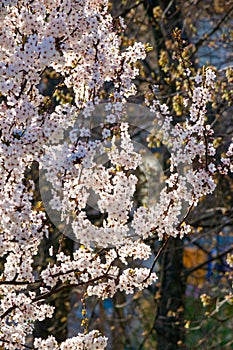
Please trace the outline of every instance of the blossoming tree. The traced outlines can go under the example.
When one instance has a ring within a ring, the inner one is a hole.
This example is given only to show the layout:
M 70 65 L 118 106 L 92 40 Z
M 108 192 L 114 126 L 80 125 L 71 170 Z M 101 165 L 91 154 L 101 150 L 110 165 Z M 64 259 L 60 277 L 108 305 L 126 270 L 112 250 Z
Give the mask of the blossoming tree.
M 113 297 L 118 290 L 127 294 L 143 289 L 156 282 L 157 278 L 154 268 L 159 256 L 170 240 L 177 237 L 183 238 L 190 230 L 186 220 L 191 210 L 203 196 L 213 192 L 216 186 L 213 177 L 216 170 L 215 151 L 211 126 L 206 124 L 207 103 L 212 100 L 215 72 L 209 68 L 203 70 L 203 74 L 195 77 L 195 87 L 187 92 L 187 98 L 184 102 L 189 112 L 183 122 L 175 124 L 167 106 L 157 100 L 155 87 L 151 87 L 151 98 L 144 101 L 158 126 L 160 133 L 171 154 L 170 171 L 156 202 L 153 206 L 135 208 L 133 199 L 138 179 L 134 172 L 143 161 L 143 157 L 135 148 L 130 136 L 130 124 L 127 120 L 127 99 L 136 94 L 136 87 L 133 81 L 139 72 L 135 62 L 146 58 L 146 47 L 138 42 L 121 52 L 120 47 L 120 34 L 124 29 L 124 23 L 122 19 L 116 24 L 107 10 L 107 1 L 85 0 L 28 1 L 20 0 L 3 0 L 0 6 L 0 73 L 1 103 L 0 107 L 1 153 L 1 202 L 0 245 L 1 255 L 0 296 L 0 346 L 5 349 L 105 349 L 108 339 L 97 330 L 86 331 L 59 343 L 52 334 L 46 339 L 35 338 L 32 343 L 28 340 L 35 322 L 53 317 L 54 307 L 48 302 L 51 296 L 57 297 L 62 290 L 83 287 L 86 302 L 91 295 L 103 299 Z M 51 197 L 44 205 L 58 213 L 59 221 L 69 225 L 70 235 L 79 243 L 74 251 L 67 254 L 53 249 L 54 241 L 48 253 L 55 259 L 39 272 L 35 271 L 34 262 L 43 237 L 50 237 L 51 216 L 49 211 L 34 205 L 35 182 L 26 175 L 34 162 L 38 163 L 51 190 Z M 53 108 L 43 96 L 40 89 L 41 78 L 48 67 L 60 75 L 60 84 L 73 89 L 74 99 L 73 104 L 61 104 Z M 152 251 L 146 240 L 151 237 L 164 241 L 150 268 L 135 266 L 132 261 L 149 259 Z M 98 225 L 89 220 L 87 205 L 91 190 L 96 193 L 98 210 L 105 216 Z M 106 113 L 99 124 L 100 134 L 93 133 L 93 121 L 96 117 L 95 111 L 99 105 Z M 218 169 L 226 173 L 232 166 L 233 144 Z M 101 89 L 107 82 L 112 88 L 106 101 L 101 98 Z M 107 158 L 105 163 L 99 160 L 102 154 Z M 186 69 L 185 73 L 188 78 L 190 73 Z

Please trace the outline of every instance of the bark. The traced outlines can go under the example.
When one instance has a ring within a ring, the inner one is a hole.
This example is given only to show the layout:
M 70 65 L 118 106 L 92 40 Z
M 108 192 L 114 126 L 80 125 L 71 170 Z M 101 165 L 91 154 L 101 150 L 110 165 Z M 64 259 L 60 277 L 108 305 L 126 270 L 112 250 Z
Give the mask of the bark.
M 169 243 L 163 255 L 161 265 L 159 298 L 157 301 L 157 307 L 154 325 L 157 335 L 156 339 L 157 341 L 157 350 L 172 350 L 181 349 L 184 341 L 183 313 L 184 307 L 185 281 L 181 277 L 183 270 L 183 264 L 182 260 L 183 254 L 183 241 L 179 239 L 172 239 Z

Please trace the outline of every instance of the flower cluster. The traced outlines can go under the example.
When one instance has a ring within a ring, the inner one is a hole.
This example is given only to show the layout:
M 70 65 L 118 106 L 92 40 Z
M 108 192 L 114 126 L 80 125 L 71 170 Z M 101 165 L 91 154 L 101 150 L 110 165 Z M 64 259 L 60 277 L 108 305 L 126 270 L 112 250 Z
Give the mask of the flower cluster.
M 34 349 L 45 350 L 99 350 L 103 350 L 106 348 L 107 342 L 107 338 L 102 336 L 101 336 L 99 332 L 95 330 L 94 330 L 90 332 L 84 335 L 85 334 L 80 334 L 76 337 L 70 338 L 63 342 L 59 345 L 58 344 L 56 340 L 53 336 L 49 336 L 46 340 L 42 340 L 41 338 L 36 338 L 34 342 Z
M 107 1 L 44 0 L 27 2 L 23 0 L 1 2 L 0 41 L 0 90 L 1 94 L 0 115 L 0 159 L 1 175 L 0 179 L 1 195 L 0 252 L 4 259 L 4 268 L 0 277 L 1 302 L 0 306 L 1 322 L 0 345 L 7 349 L 24 348 L 27 335 L 32 332 L 34 321 L 53 316 L 53 308 L 45 303 L 46 297 L 57 284 L 69 283 L 80 284 L 93 282 L 97 289 L 95 294 L 100 295 L 101 283 L 106 282 L 108 287 L 113 278 L 120 274 L 118 267 L 112 263 L 117 259 L 117 254 L 114 250 L 107 252 L 104 265 L 94 252 L 81 249 L 74 253 L 74 259 L 61 254 L 57 255 L 57 262 L 52 266 L 48 265 L 41 273 L 40 279 L 36 280 L 33 262 L 42 238 L 49 235 L 48 219 L 45 212 L 38 207 L 33 207 L 34 183 L 26 175 L 33 162 L 38 161 L 40 168 L 49 169 L 45 179 L 53 184 L 52 198 L 49 203 L 53 209 L 61 210 L 64 217 L 70 210 L 76 214 L 72 224 L 78 239 L 87 236 L 83 243 L 89 245 L 94 236 L 99 244 L 118 244 L 126 234 L 128 229 L 123 225 L 127 222 L 132 205 L 132 198 L 137 180 L 133 174 L 126 174 L 125 169 L 135 168 L 140 159 L 132 149 L 127 131 L 122 131 L 122 152 L 125 152 L 124 171 L 115 171 L 121 165 L 112 151 L 108 153 L 114 167 L 108 169 L 95 162 L 95 156 L 101 149 L 101 140 L 90 140 L 90 128 L 85 126 L 78 127 L 78 136 L 73 129 L 70 133 L 70 144 L 59 144 L 64 138 L 64 132 L 74 125 L 74 121 L 78 119 L 81 109 L 85 120 L 89 118 L 95 107 L 100 102 L 99 91 L 105 82 L 112 82 L 114 89 L 113 97 L 109 99 L 110 111 L 102 131 L 102 139 L 107 141 L 112 134 L 109 125 L 119 120 L 127 97 L 135 93 L 136 89 L 132 81 L 139 72 L 134 63 L 145 56 L 144 45 L 137 43 L 120 53 L 120 38 L 116 32 L 123 30 L 124 24 L 121 19 L 117 31 L 110 15 L 107 11 Z M 64 85 L 73 89 L 75 106 L 65 105 L 52 108 L 46 101 L 40 89 L 40 82 L 46 68 L 52 69 L 59 74 Z M 106 339 L 93 331 L 86 335 L 79 335 L 59 345 L 52 336 L 45 340 L 36 339 L 33 347 L 43 349 L 78 349 L 101 349 L 106 347 Z M 108 218 L 102 228 L 95 227 L 87 218 L 85 211 L 90 188 L 94 188 L 99 196 L 98 206 L 101 212 L 108 212 Z M 64 191 L 62 199 L 58 193 L 61 187 Z M 37 292 L 30 292 L 35 286 L 39 286 Z M 114 289 L 114 294 L 119 283 L 116 279 Z M 150 255 L 145 253 L 140 255 L 146 259 Z M 130 153 L 125 149 L 130 145 Z M 123 253 L 125 262 L 127 253 Z
M 221 164 L 218 165 L 218 170 L 219 170 L 221 174 L 228 174 L 229 171 L 233 173 L 233 142 L 230 144 L 225 156 L 221 158 Z
M 117 249 L 110 249 L 104 254 L 105 263 L 103 263 L 101 257 L 97 255 L 92 249 L 85 249 L 82 247 L 75 251 L 73 255 L 73 259 L 63 253 L 59 253 L 56 257 L 57 263 L 52 266 L 49 265 L 46 269 L 41 272 L 41 276 L 43 281 L 43 286 L 40 291 L 45 294 L 60 284 L 69 282 L 70 285 L 77 286 L 81 286 L 88 283 L 87 296 L 95 295 L 103 299 L 109 298 L 114 296 L 118 289 L 127 293 L 132 293 L 136 287 L 141 289 L 157 280 L 157 277 L 155 273 L 150 274 L 149 268 L 138 268 L 122 269 L 117 266 L 117 259 L 128 265 L 127 258 L 146 260 L 151 256 L 151 250 L 146 244 L 136 241 L 133 243 L 129 241 L 128 244 Z
M 211 139 L 213 132 L 210 125 L 206 124 L 207 105 L 212 99 L 212 92 L 214 85 L 215 74 L 209 67 L 206 71 L 205 82 L 198 74 L 195 80 L 196 84 L 192 94 L 192 103 L 190 109 L 189 114 L 184 122 L 173 125 L 173 119 L 166 104 L 161 105 L 159 101 L 155 98 L 151 104 L 147 101 L 151 111 L 156 114 L 160 137 L 171 154 L 170 177 L 166 180 L 167 186 L 161 192 L 159 201 L 153 209 L 149 208 L 139 208 L 134 217 L 133 224 L 137 233 L 145 238 L 155 232 L 158 234 L 159 239 L 163 238 L 165 234 L 175 237 L 180 236 L 181 238 L 186 234 L 190 232 L 190 227 L 181 220 L 182 216 L 185 216 L 184 207 L 188 213 L 190 207 L 197 204 L 201 197 L 205 195 L 213 192 L 216 186 L 213 176 L 216 168 L 212 160 L 216 152 Z

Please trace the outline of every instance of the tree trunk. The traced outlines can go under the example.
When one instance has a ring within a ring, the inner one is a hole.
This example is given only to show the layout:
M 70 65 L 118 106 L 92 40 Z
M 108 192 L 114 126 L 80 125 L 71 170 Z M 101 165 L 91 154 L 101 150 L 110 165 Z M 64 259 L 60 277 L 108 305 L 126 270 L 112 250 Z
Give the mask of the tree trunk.
M 157 333 L 157 350 L 174 350 L 181 349 L 183 345 L 184 339 L 183 313 L 184 307 L 185 281 L 180 277 L 183 270 L 183 263 L 182 259 L 183 255 L 183 241 L 178 238 L 170 240 L 170 241 L 163 255 L 161 264 L 160 285 L 159 297 L 157 301 L 157 307 L 154 327 Z

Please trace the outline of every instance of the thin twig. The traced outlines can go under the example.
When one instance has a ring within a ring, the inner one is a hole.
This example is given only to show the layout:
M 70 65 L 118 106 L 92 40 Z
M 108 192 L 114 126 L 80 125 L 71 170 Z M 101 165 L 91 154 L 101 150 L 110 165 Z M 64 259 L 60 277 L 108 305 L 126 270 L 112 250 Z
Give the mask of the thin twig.
M 213 29 L 207 34 L 203 37 L 195 44 L 195 48 L 190 57 L 190 60 L 193 57 L 198 50 L 201 45 L 207 40 L 220 28 L 222 24 L 230 14 L 233 10 L 233 5 L 226 13 Z
M 213 257 L 198 265 L 191 269 L 190 269 L 185 272 L 185 276 L 189 275 L 198 270 L 199 269 L 203 268 L 204 266 L 209 264 L 211 262 L 219 259 L 223 257 L 229 253 L 233 251 L 233 247 L 232 247 L 227 250 L 218 255 L 219 256 Z

